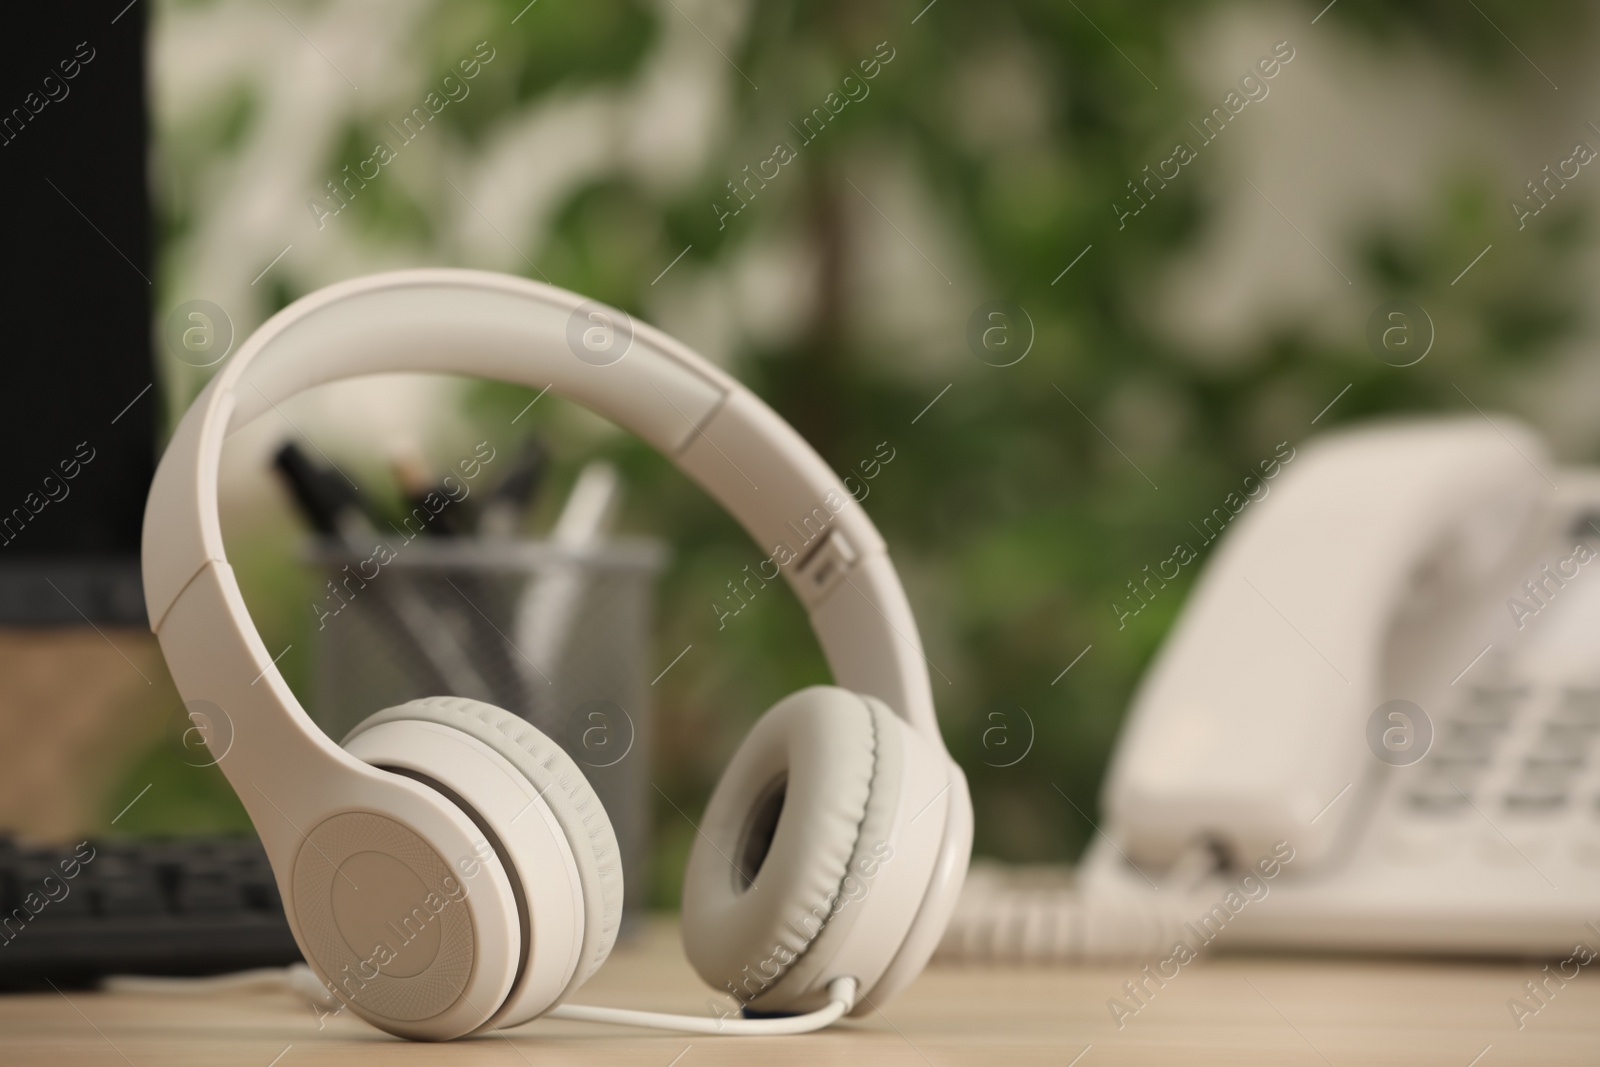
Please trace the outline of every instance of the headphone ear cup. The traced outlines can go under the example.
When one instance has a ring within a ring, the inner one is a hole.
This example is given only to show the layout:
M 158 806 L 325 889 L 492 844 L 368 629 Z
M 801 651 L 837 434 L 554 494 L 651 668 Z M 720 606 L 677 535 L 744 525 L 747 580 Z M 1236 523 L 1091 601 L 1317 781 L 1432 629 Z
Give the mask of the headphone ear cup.
M 608 957 L 620 925 L 624 886 L 618 843 L 606 812 L 581 770 L 565 751 L 525 720 L 491 704 L 458 697 L 427 697 L 378 712 L 355 727 L 343 742 L 345 746 L 359 751 L 359 737 L 383 725 L 400 722 L 424 722 L 455 729 L 488 746 L 524 775 L 553 815 L 570 846 L 583 903 L 582 956 L 563 997 L 587 980 Z M 518 875 L 525 882 L 554 876 L 555 871 L 525 870 Z
M 687 957 L 709 985 L 763 1011 L 810 1010 L 826 999 L 819 980 L 861 910 L 847 908 L 855 867 L 882 859 L 898 805 L 904 752 L 898 723 L 884 704 L 836 687 L 816 686 L 793 694 L 769 709 L 742 743 L 713 793 L 691 852 L 683 890 L 682 933 Z

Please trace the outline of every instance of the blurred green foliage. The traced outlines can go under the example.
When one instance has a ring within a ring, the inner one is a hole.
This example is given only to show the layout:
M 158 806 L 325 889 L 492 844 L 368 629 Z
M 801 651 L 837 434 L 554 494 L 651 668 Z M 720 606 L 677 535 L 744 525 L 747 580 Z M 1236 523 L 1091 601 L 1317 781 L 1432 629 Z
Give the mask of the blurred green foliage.
M 745 344 L 729 368 L 795 426 L 838 471 L 851 468 L 887 441 L 896 455 L 873 482 L 865 507 L 889 541 L 919 617 L 947 741 L 972 780 L 979 852 L 1016 860 L 1072 859 L 1090 838 L 1102 773 L 1131 693 L 1199 568 L 1193 567 L 1123 629 L 1109 605 L 1284 440 L 1301 441 L 1320 408 L 1352 386 L 1317 429 L 1385 412 L 1465 409 L 1460 390 L 1502 406 L 1507 376 L 1543 357 L 1577 325 L 1574 261 L 1587 220 L 1570 208 L 1515 237 L 1502 183 L 1466 146 L 1423 213 L 1396 218 L 1380 203 L 1332 254 L 1375 296 L 1417 299 L 1441 326 L 1441 354 L 1403 372 L 1374 359 L 1357 320 L 1332 343 L 1287 317 L 1223 365 L 1205 358 L 1151 317 L 1150 282 L 1175 256 L 1209 237 L 1219 193 L 1206 181 L 1207 155 L 1123 231 L 1110 207 L 1170 136 L 1226 89 L 1185 84 L 1192 28 L 1219 4 L 1035 0 L 788 3 L 755 4 L 735 47 L 704 62 L 724 66 L 734 97 L 712 161 L 688 187 L 665 191 L 629 173 L 606 174 L 572 193 L 542 247 L 524 247 L 548 280 L 647 318 L 653 278 L 687 244 L 686 264 L 714 264 L 774 235 L 797 236 L 819 273 L 801 328 L 782 341 Z M 763 551 L 663 459 L 631 439 L 604 436 L 552 398 L 535 410 L 556 440 L 599 442 L 563 453 L 556 492 L 597 449 L 623 467 L 630 489 L 626 527 L 663 536 L 676 551 L 662 588 L 658 663 L 694 649 L 661 683 L 654 782 L 686 812 L 697 813 L 738 738 L 771 702 L 828 674 L 794 598 L 776 587 L 719 630 L 714 601 Z M 443 70 L 492 28 L 498 56 L 475 83 L 476 99 L 441 116 L 465 145 L 485 136 L 499 114 L 593 83 L 625 83 L 653 47 L 675 7 L 615 0 L 570 4 L 466 0 L 440 4 L 421 61 Z M 941 362 L 886 352 L 858 270 L 864 245 L 900 239 L 861 201 L 856 176 L 887 159 L 911 170 L 981 294 L 1025 307 L 1038 337 L 1026 360 L 1001 369 L 972 358 L 961 335 L 947 338 Z M 1495 27 L 1514 23 L 1522 48 L 1548 47 L 1590 15 L 1572 1 L 1525 8 L 1482 0 L 1480 12 L 1443 0 L 1401 5 L 1343 0 L 1312 29 L 1321 1 L 1268 9 L 1301 32 L 1354 33 L 1372 49 L 1426 49 L 1460 72 L 1528 96 L 1547 90 Z M 881 41 L 896 50 L 862 103 L 848 107 L 735 221 L 717 224 L 726 182 L 790 132 Z M 1027 68 L 1016 131 L 963 127 L 959 95 L 1013 64 Z M 427 233 L 430 213 L 397 182 L 363 198 L 353 222 L 380 244 L 396 231 Z M 673 904 L 693 827 L 662 803 L 655 901 Z M 474 421 L 504 427 L 534 393 L 487 384 L 472 393 Z M 248 99 L 218 102 L 218 129 L 248 120 Z M 341 165 L 369 154 L 367 131 L 352 129 Z M 1490 241 L 1499 250 L 1454 287 L 1450 279 Z M 1060 285 L 1051 280 L 1089 244 L 1094 248 Z

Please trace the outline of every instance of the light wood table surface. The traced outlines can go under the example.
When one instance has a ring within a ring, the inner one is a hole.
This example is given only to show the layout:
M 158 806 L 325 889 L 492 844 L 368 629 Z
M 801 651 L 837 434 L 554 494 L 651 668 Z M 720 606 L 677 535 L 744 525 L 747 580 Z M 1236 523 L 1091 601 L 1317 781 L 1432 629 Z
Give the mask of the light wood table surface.
M 785 1038 L 683 1036 L 562 1022 L 544 1022 L 444 1045 L 409 1044 L 386 1037 L 347 1016 L 319 1019 L 306 1004 L 279 992 L 194 996 L 75 992 L 0 997 L 0 1065 L 26 1065 L 246 1065 L 254 1067 L 391 1064 L 555 1065 L 588 1064 L 666 1067 L 757 1063 L 766 1067 L 826 1063 L 928 1067 L 1005 1063 L 1087 1067 L 1117 1064 L 1386 1064 L 1494 1067 L 1504 1064 L 1600 1064 L 1600 961 L 1583 970 L 1518 1029 L 1506 1002 L 1541 972 L 1537 964 L 1219 957 L 1188 965 L 1118 1030 L 1106 1004 L 1137 971 L 1127 966 L 1048 969 L 934 967 L 882 1011 L 816 1035 Z M 684 962 L 673 925 L 661 920 L 616 953 L 577 999 L 587 1002 L 702 1013 L 710 994 Z

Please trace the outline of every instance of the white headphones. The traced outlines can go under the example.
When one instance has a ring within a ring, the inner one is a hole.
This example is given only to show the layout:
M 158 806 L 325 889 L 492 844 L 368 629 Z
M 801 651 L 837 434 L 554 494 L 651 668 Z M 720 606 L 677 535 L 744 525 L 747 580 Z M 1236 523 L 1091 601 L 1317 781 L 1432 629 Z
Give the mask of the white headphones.
M 270 859 L 296 941 L 329 990 L 371 1024 L 404 1037 L 439 1040 L 552 1015 L 718 1032 L 796 1032 L 875 1007 L 915 978 L 938 943 L 965 877 L 973 830 L 965 777 L 942 746 L 918 631 L 882 537 L 838 478 L 792 428 L 741 385 L 669 337 L 567 292 L 514 277 L 456 269 L 381 274 L 331 286 L 297 301 L 260 327 L 194 402 L 170 442 L 152 484 L 143 529 L 143 574 L 149 617 L 182 698 L 220 706 L 234 730 L 219 764 L 249 813 Z M 676 462 L 775 556 L 807 611 L 839 687 L 806 688 L 768 710 L 738 749 L 702 817 L 684 881 L 682 935 L 689 961 L 709 984 L 754 1015 L 812 1013 L 799 1019 L 698 1019 L 558 1005 L 597 970 L 618 931 L 623 878 L 608 816 L 572 759 L 523 719 L 488 704 L 445 695 L 375 713 L 337 746 L 316 727 L 285 684 L 251 620 L 224 552 L 217 506 L 218 465 L 226 436 L 288 397 L 325 382 L 385 372 L 461 373 L 550 388 L 630 429 Z M 619 325 L 605 360 L 578 357 L 570 339 L 600 320 Z

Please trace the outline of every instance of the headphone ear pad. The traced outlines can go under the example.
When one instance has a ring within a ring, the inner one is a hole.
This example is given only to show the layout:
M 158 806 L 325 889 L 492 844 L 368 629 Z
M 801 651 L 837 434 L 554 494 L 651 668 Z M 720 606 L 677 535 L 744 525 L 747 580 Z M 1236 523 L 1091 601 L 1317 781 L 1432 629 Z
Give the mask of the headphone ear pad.
M 862 909 L 846 908 L 853 870 L 882 859 L 896 811 L 904 762 L 903 741 L 892 712 L 880 702 L 837 687 L 817 686 L 792 694 L 766 712 L 742 743 L 714 791 L 693 846 L 685 877 L 682 912 L 682 937 L 690 963 L 710 985 L 764 1011 L 804 1010 L 818 1005 L 817 981 Z
M 397 721 L 429 722 L 457 729 L 492 748 L 526 776 L 544 800 L 570 843 L 584 899 L 583 957 L 568 992 L 588 979 L 607 957 L 614 944 L 620 925 L 624 886 L 619 847 L 607 813 L 579 767 L 562 748 L 522 718 L 490 704 L 465 698 L 440 696 L 417 699 L 376 713 L 359 724 L 343 741 L 346 745 L 358 735 L 380 724 Z M 524 877 L 537 878 L 549 872 L 530 871 Z

